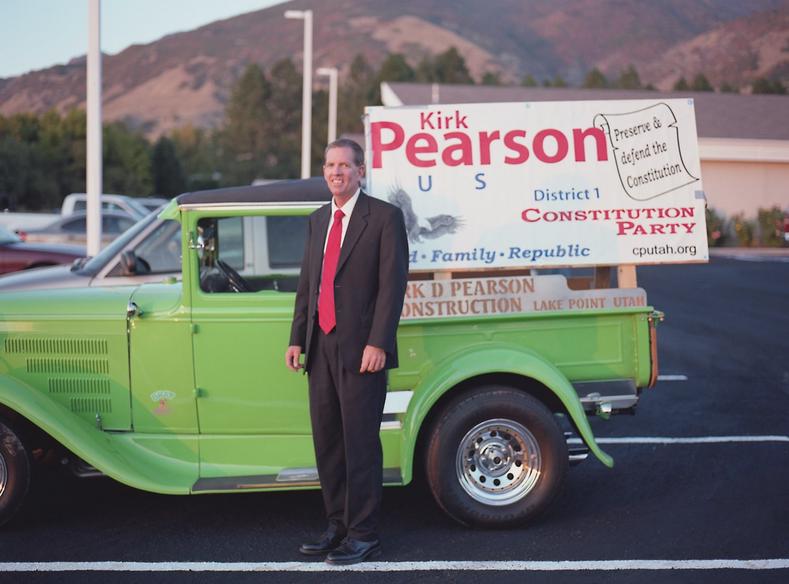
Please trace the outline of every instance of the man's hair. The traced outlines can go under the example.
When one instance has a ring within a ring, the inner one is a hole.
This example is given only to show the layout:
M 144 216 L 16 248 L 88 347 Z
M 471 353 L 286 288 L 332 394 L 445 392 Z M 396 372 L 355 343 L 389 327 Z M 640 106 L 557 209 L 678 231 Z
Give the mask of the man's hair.
M 364 152 L 360 145 L 353 140 L 346 138 L 340 138 L 328 144 L 324 152 L 324 157 L 332 148 L 349 148 L 353 153 L 354 163 L 357 167 L 364 165 Z

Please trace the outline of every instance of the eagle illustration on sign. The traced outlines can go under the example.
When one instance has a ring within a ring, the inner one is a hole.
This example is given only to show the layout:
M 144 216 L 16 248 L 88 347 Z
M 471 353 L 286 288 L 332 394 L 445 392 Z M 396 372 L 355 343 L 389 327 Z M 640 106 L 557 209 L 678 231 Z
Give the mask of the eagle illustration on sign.
M 403 212 L 407 234 L 410 243 L 422 243 L 422 238 L 429 239 L 436 239 L 444 235 L 456 233 L 463 225 L 463 218 L 447 214 L 441 214 L 426 218 L 426 221 L 420 222 L 419 218 L 414 211 L 410 195 L 397 184 L 390 188 L 388 198 L 389 202 L 400 208 Z

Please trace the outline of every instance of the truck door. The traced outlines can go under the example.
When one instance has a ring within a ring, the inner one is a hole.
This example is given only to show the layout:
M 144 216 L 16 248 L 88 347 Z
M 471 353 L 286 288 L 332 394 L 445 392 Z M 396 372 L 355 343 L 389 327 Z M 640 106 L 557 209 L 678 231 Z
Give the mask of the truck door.
M 193 453 L 178 453 L 179 458 L 196 460 L 196 440 L 186 439 L 191 436 L 196 438 L 198 426 L 194 392 L 190 318 L 182 299 L 182 284 L 174 282 L 169 284 L 149 284 L 137 287 L 130 299 L 128 323 L 132 418 L 135 433 L 166 434 L 179 437 L 178 448 L 187 448 Z M 175 448 L 176 441 L 171 441 L 171 448 Z
M 285 367 L 284 354 L 288 343 L 296 286 L 306 230 L 307 216 L 201 216 L 191 229 L 197 239 L 190 260 L 197 269 L 191 270 L 193 342 L 200 436 L 201 479 L 220 479 L 224 477 L 256 477 L 256 481 L 276 480 L 283 470 L 315 466 L 310 429 L 306 376 L 291 372 Z

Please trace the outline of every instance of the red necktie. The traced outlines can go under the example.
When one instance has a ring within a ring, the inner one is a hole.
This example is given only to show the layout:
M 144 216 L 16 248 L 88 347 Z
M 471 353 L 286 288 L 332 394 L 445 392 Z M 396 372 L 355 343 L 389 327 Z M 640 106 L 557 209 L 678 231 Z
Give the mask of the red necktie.
M 342 220 L 344 213 L 339 209 L 335 211 L 333 224 L 330 230 L 324 255 L 321 279 L 321 288 L 318 305 L 319 321 L 320 327 L 325 334 L 329 334 L 336 325 L 334 290 L 334 281 L 341 248 L 342 230 Z

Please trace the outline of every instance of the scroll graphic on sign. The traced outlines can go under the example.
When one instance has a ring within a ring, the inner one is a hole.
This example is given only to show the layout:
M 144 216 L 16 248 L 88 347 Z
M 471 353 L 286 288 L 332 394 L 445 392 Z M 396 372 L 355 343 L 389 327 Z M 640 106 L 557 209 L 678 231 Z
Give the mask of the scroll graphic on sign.
M 633 112 L 611 114 L 597 114 L 594 119 L 594 126 L 603 129 L 608 136 L 621 183 L 627 195 L 634 200 L 645 201 L 689 185 L 699 180 L 690 174 L 683 160 L 676 117 L 670 106 L 662 102 Z

